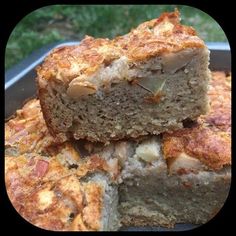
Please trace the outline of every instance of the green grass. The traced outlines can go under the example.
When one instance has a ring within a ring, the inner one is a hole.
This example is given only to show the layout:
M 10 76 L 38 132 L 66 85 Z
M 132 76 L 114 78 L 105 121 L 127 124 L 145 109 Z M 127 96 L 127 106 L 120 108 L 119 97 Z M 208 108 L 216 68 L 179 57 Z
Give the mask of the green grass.
M 62 40 L 80 40 L 86 35 L 90 35 L 96 37 L 106 37 L 111 38 L 129 32 L 130 29 L 137 26 L 141 22 L 158 17 L 164 11 L 173 11 L 176 5 L 115 5 L 82 5 L 72 6 L 54 5 L 39 9 L 25 16 L 17 25 L 10 36 L 6 49 L 5 62 L 5 66 L 7 69 L 29 55 L 32 51 L 50 43 Z M 207 41 L 227 41 L 225 34 L 215 20 L 205 13 L 197 9 L 185 6 L 177 6 L 181 13 L 182 23 L 193 26 L 197 30 L 200 37 Z

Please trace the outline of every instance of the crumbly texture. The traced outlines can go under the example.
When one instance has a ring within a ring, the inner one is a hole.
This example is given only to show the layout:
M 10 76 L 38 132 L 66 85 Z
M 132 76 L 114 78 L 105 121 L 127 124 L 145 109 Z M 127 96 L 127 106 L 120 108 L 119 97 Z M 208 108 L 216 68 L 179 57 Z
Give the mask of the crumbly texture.
M 190 27 L 181 25 L 179 21 L 179 12 L 164 13 L 159 18 L 143 23 L 126 35 L 111 40 L 105 39 L 95 39 L 87 36 L 78 46 L 64 47 L 56 49 L 46 58 L 44 62 L 37 70 L 38 93 L 44 117 L 50 131 L 57 139 L 64 140 L 71 137 L 78 139 L 86 139 L 93 142 L 97 141 L 107 143 L 112 140 L 119 140 L 125 138 L 136 138 L 150 134 L 158 134 L 165 131 L 177 129 L 182 127 L 182 121 L 188 118 L 195 119 L 200 115 L 206 113 L 208 105 L 206 93 L 210 74 L 208 68 L 209 52 L 203 41 L 197 37 L 195 30 Z
M 213 72 L 208 93 L 208 97 L 210 102 L 210 108 L 208 113 L 199 117 L 195 122 L 189 122 L 185 124 L 186 127 L 175 132 L 163 134 L 161 140 L 155 137 L 144 141 L 133 152 L 134 154 L 124 162 L 124 167 L 122 173 L 123 182 L 120 186 L 120 203 L 119 208 L 122 218 L 122 225 L 150 226 L 157 225 L 172 227 L 177 223 L 187 223 L 200 224 L 205 223 L 215 216 L 223 205 L 228 195 L 231 180 L 231 76 L 222 72 Z
M 213 72 L 208 96 L 210 103 L 210 108 L 208 114 L 200 116 L 195 122 L 185 123 L 185 128 L 178 131 L 131 140 L 112 142 L 108 145 L 81 140 L 76 142 L 65 142 L 57 145 L 48 131 L 41 112 L 39 101 L 35 99 L 30 101 L 21 109 L 16 112 L 16 117 L 8 121 L 5 126 L 5 178 L 8 195 L 13 205 L 20 214 L 31 223 L 39 227 L 51 230 L 64 231 L 118 230 L 121 226 L 125 227 L 134 226 L 155 226 L 174 227 L 176 223 L 184 223 L 201 224 L 205 223 L 215 216 L 224 204 L 229 191 L 231 179 L 231 76 L 221 72 Z
M 117 170 L 98 155 L 92 156 L 88 159 L 82 158 L 74 147 L 72 143 L 67 142 L 55 145 L 52 138 L 47 129 L 43 118 L 38 100 L 35 99 L 30 101 L 21 109 L 17 111 L 15 118 L 7 122 L 5 128 L 5 181 L 8 195 L 13 205 L 20 215 L 32 224 L 42 228 L 57 231 L 83 231 L 118 230 L 120 226 L 118 218 L 117 205 L 118 207 L 118 195 L 116 181 L 116 176 Z
M 160 137 L 155 136 L 137 141 L 126 141 L 114 142 L 104 147 L 86 143 L 87 151 L 91 154 L 98 153 L 99 156 L 110 159 L 118 159 L 121 171 L 119 177 L 119 203 L 118 207 L 121 218 L 121 223 L 123 227 L 136 226 L 159 226 L 171 228 L 177 223 L 181 223 L 204 224 L 214 217 L 222 207 L 228 195 L 231 181 L 231 175 L 230 162 L 226 164 L 218 170 L 211 171 L 211 165 L 205 165 L 201 160 L 196 157 L 191 157 L 184 153 L 173 160 L 171 164 L 167 162 L 163 155 L 162 145 L 163 141 Z
M 120 198 L 119 209 L 121 216 L 121 221 L 123 226 L 155 226 L 174 227 L 176 223 L 181 223 L 204 224 L 216 215 L 223 205 L 228 195 L 231 178 L 231 174 L 230 167 L 222 168 L 220 171 L 210 172 L 206 166 L 198 162 L 194 162 L 195 158 L 181 158 L 177 160 L 178 164 L 170 168 L 167 164 L 162 153 L 157 151 L 151 162 L 149 148 L 159 150 L 161 149 L 161 141 L 155 137 L 152 139 L 146 140 L 140 143 L 134 150 L 134 155 L 127 158 L 121 173 L 122 182 L 119 187 L 119 194 Z M 185 172 L 180 172 L 180 170 L 185 170 Z M 140 153 L 140 147 L 142 150 Z

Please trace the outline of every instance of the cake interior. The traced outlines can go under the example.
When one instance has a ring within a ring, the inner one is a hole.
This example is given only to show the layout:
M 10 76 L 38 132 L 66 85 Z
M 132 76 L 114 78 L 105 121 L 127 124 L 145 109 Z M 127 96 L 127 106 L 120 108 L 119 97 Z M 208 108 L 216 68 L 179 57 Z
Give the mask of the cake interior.
M 165 131 L 181 128 L 183 120 L 187 118 L 194 119 L 200 115 L 206 113 L 208 106 L 207 96 L 206 96 L 208 81 L 210 77 L 208 68 L 209 52 L 207 48 L 195 48 L 183 50 L 177 53 L 168 53 L 140 62 L 129 62 L 125 56 L 113 61 L 108 65 L 102 65 L 98 71 L 86 80 L 92 83 L 103 85 L 98 87 L 98 92 L 81 96 L 81 87 L 76 80 L 70 82 L 67 86 L 61 81 L 55 78 L 47 81 L 47 91 L 40 92 L 40 98 L 45 118 L 54 133 L 63 133 L 70 137 L 77 139 L 85 139 L 92 141 L 107 142 L 107 140 L 116 140 L 128 137 L 135 138 L 150 134 L 159 134 Z M 39 78 L 39 83 L 44 83 L 43 78 Z

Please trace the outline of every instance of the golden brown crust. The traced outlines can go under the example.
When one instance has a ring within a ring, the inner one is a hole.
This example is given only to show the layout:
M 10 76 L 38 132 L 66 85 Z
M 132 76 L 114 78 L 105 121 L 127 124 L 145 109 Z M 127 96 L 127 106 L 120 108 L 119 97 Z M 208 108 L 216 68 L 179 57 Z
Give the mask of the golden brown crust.
M 87 77 L 99 69 L 102 64 L 106 65 L 123 56 L 127 57 L 132 62 L 147 59 L 151 57 L 160 55 L 164 53 L 175 52 L 188 48 L 200 48 L 205 47 L 204 43 L 201 39 L 197 37 L 194 29 L 190 27 L 181 25 L 180 22 L 179 12 L 177 11 L 170 13 L 164 13 L 157 19 L 145 22 L 141 24 L 126 35 L 118 37 L 112 40 L 99 38 L 97 39 L 87 36 L 78 46 L 67 46 L 58 48 L 52 51 L 45 61 L 42 66 L 38 67 L 37 71 L 40 78 L 44 80 L 50 80 L 50 79 L 62 81 L 67 84 L 74 78 L 79 77 Z
M 21 154 L 27 152 L 48 153 L 51 146 L 55 144 L 55 140 L 50 134 L 48 130 L 42 115 L 41 108 L 38 100 L 32 99 L 23 106 L 23 108 L 16 111 L 16 117 L 8 121 L 5 126 L 5 147 L 13 149 L 16 151 L 16 154 Z
M 125 55 L 130 59 L 135 61 L 147 59 L 151 57 L 160 55 L 164 53 L 177 52 L 186 48 L 200 48 L 205 46 L 202 40 L 196 36 L 195 30 L 191 27 L 185 26 L 180 24 L 180 15 L 178 11 L 168 13 L 164 13 L 157 19 L 149 21 L 143 23 L 133 30 L 128 34 L 118 38 L 114 39 L 115 44 L 120 46 L 125 51 Z
M 227 75 L 223 72 L 212 72 L 213 79 L 210 83 L 208 94 L 210 101 L 210 107 L 209 112 L 205 115 L 200 117 L 200 122 L 204 123 L 208 126 L 212 127 L 214 129 L 224 131 L 230 133 L 231 133 L 231 75 Z
M 210 104 L 210 108 L 208 113 L 199 117 L 196 124 L 190 128 L 186 128 L 170 133 L 165 133 L 163 136 L 163 151 L 166 159 L 176 158 L 183 152 L 190 156 L 197 158 L 204 164 L 213 170 L 218 170 L 224 167 L 223 166 L 231 164 L 231 76 L 226 76 L 226 74 L 222 72 L 212 72 L 212 79 L 208 93 Z
M 98 155 L 81 159 L 78 153 L 71 144 L 67 142 L 59 144 L 54 143 L 54 139 L 49 133 L 42 116 L 40 105 L 38 100 L 34 99 L 25 104 L 22 109 L 17 110 L 16 117 L 8 121 L 5 125 L 5 143 L 7 151 L 5 155 L 5 182 L 8 195 L 13 205 L 20 215 L 33 224 L 40 227 L 51 230 L 74 230 L 78 231 L 83 230 L 101 230 L 102 207 L 104 196 L 104 186 L 98 183 L 81 181 L 81 178 L 92 172 L 107 172 L 115 180 L 112 170 L 107 162 Z M 72 165 L 76 163 L 73 168 L 67 165 L 67 161 L 72 161 Z M 12 147 L 15 148 L 13 153 Z
M 15 209 L 28 221 L 35 225 L 46 229 L 53 230 L 97 230 L 101 229 L 102 208 L 104 191 L 103 186 L 97 183 L 89 182 L 82 182 L 78 179 L 86 175 L 87 171 L 85 171 L 85 175 L 77 175 L 76 170 L 67 168 L 58 162 L 56 157 L 45 158 L 36 154 L 24 155 L 13 157 L 7 156 L 5 159 L 5 181 L 8 195 Z

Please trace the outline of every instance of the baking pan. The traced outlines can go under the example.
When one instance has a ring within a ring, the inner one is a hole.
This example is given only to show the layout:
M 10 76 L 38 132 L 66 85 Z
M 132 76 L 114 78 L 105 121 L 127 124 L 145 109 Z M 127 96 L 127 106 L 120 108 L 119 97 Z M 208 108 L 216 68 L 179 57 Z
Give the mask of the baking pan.
M 35 68 L 42 63 L 44 59 L 52 49 L 58 47 L 78 44 L 80 42 L 71 41 L 67 42 L 60 42 L 48 45 L 36 51 L 23 61 L 7 71 L 6 70 L 5 77 L 5 119 L 9 118 L 10 116 L 14 114 L 17 109 L 21 108 L 24 101 L 36 95 L 36 88 L 35 79 L 36 75 Z M 228 43 L 216 42 L 211 42 L 206 44 L 210 50 L 210 70 L 216 70 L 231 71 L 231 55 L 230 48 Z M 186 224 L 177 224 L 175 228 L 171 229 L 160 227 L 134 227 L 124 228 L 120 231 L 184 231 L 192 229 L 198 227 L 198 225 Z

